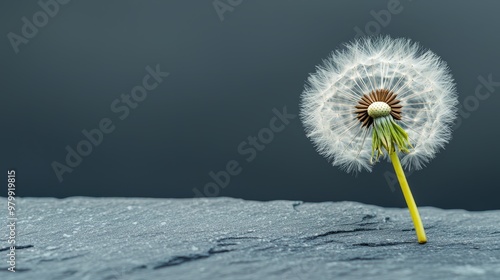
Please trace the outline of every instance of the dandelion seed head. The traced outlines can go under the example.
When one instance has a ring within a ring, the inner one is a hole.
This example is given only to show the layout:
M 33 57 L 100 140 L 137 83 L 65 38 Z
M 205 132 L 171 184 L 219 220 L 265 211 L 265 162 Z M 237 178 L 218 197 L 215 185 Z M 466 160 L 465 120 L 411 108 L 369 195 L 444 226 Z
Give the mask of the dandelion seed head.
M 338 166 L 348 172 L 371 171 L 373 118 L 388 116 L 407 132 L 411 148 L 408 153 L 400 153 L 402 165 L 409 170 L 423 168 L 451 138 L 451 128 L 456 115 L 457 95 L 453 80 L 446 63 L 431 51 L 422 49 L 418 44 L 406 39 L 393 39 L 389 37 L 375 37 L 356 40 L 345 45 L 343 49 L 335 51 L 316 68 L 316 72 L 310 75 L 301 98 L 301 110 L 300 115 L 308 137 L 312 140 L 319 153 L 326 157 L 334 166 Z

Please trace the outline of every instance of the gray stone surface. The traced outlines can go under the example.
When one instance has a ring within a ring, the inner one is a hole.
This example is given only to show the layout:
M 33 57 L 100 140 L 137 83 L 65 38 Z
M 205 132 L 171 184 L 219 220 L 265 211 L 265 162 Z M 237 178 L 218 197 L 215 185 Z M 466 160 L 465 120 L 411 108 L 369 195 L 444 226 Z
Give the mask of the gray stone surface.
M 198 279 L 346 279 L 500 279 L 500 211 L 470 212 L 459 210 L 443 210 L 425 207 L 420 209 L 429 240 L 425 245 L 418 245 L 407 209 L 390 209 L 350 202 L 334 203 L 306 203 L 287 201 L 257 202 L 226 198 L 198 199 L 89 198 L 75 197 L 64 199 L 42 198 L 18 198 L 17 273 L 6 272 L 7 244 L 4 229 L 1 242 L 0 279 Z M 6 208 L 6 201 L 3 197 L 0 201 Z

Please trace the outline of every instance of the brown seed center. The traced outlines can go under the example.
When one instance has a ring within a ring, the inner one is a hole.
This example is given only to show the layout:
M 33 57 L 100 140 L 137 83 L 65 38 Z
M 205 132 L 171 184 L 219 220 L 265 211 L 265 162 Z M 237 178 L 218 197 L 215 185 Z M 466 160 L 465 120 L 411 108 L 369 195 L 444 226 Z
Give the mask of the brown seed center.
M 377 102 L 383 102 L 387 104 L 391 107 L 390 115 L 397 120 L 401 120 L 401 113 L 402 105 L 400 104 L 400 100 L 396 99 L 397 95 L 394 93 L 386 89 L 377 89 L 379 90 L 374 90 L 368 94 L 364 94 L 358 102 L 356 106 L 355 114 L 357 114 L 357 118 L 363 126 L 368 128 L 373 124 L 373 119 L 368 113 L 368 108 L 372 103 Z

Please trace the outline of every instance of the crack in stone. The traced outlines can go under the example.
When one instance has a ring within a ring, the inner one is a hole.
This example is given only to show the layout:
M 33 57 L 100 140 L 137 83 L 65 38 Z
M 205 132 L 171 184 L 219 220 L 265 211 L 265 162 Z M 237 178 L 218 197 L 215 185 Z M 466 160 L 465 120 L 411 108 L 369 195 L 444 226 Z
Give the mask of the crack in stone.
M 415 231 L 415 228 L 409 228 L 411 229 L 406 228 L 408 229 L 401 229 L 403 230 L 400 230 L 404 232 Z M 425 228 L 424 226 L 425 230 L 431 229 L 435 227 L 436 226 L 425 226 Z
M 153 267 L 153 270 L 179 265 L 184 263 L 208 258 L 214 255 L 218 254 L 231 252 L 237 249 L 229 249 L 225 247 L 230 246 L 238 245 L 240 243 L 229 242 L 231 243 L 222 243 L 223 241 L 240 240 L 244 240 L 261 239 L 257 237 L 226 237 L 217 240 L 217 244 L 215 247 L 208 249 L 207 253 L 201 254 L 193 254 L 182 256 L 176 256 L 164 262 L 158 264 Z
M 208 250 L 208 253 L 212 255 L 212 254 L 223 253 L 234 251 L 236 250 L 234 249 L 220 249 L 212 248 Z
M 363 216 L 360 223 L 358 223 L 359 226 L 363 226 L 377 224 L 380 222 L 374 221 L 372 220 L 378 216 L 374 214 L 367 214 Z
M 28 248 L 34 247 L 34 245 L 24 245 L 20 246 L 14 246 L 16 250 Z M 5 248 L 0 248 L 0 252 L 10 250 L 10 247 L 3 247 Z
M 254 237 L 248 236 L 250 237 L 241 236 L 243 237 L 227 237 L 221 238 L 217 240 L 218 243 L 221 242 L 229 240 L 237 240 L 254 239 L 261 239 L 258 237 Z
M 292 206 L 295 211 L 299 211 L 297 208 L 302 205 L 306 203 L 302 201 L 296 201 L 294 202 L 293 202 Z
M 216 241 L 217 245 L 209 250 L 209 253 L 212 252 L 220 253 L 234 251 L 238 249 L 242 249 L 241 247 L 237 247 L 235 246 L 242 245 L 248 248 L 254 247 L 258 245 L 254 244 L 255 243 L 250 241 L 255 240 L 261 240 L 261 238 L 259 237 L 255 237 L 249 236 L 247 237 L 243 236 L 241 237 L 227 237 L 221 238 Z M 250 247 L 244 245 L 250 244 Z
M 69 260 L 82 257 L 86 255 L 88 253 L 83 253 L 85 254 L 79 254 L 71 256 L 60 258 L 52 258 L 42 259 L 39 261 L 40 263 L 45 262 L 59 261 L 57 262 Z
M 222 247 L 227 246 L 231 246 L 238 245 L 241 243 L 222 243 L 218 244 L 218 246 Z
M 188 262 L 201 259 L 207 258 L 211 255 L 207 254 L 191 254 L 193 255 L 181 256 L 177 256 L 172 258 L 165 262 L 159 264 L 153 267 L 154 270 L 163 268 L 182 264 Z
M 369 257 L 353 257 L 355 258 L 351 258 L 343 260 L 344 261 L 369 261 L 376 260 L 380 260 L 383 258 Z
M 306 240 L 314 240 L 319 238 L 324 237 L 331 235 L 338 234 L 347 233 L 351 233 L 365 231 L 373 231 L 377 229 L 371 228 L 354 228 L 356 229 L 348 230 L 341 230 L 329 231 L 325 233 L 312 236 L 304 238 Z
M 367 214 L 362 217 L 362 221 L 370 220 L 376 217 L 376 215 L 368 214 Z
M 130 271 L 140 270 L 145 269 L 148 267 L 145 265 L 139 265 L 141 266 L 137 266 L 131 269 L 133 270 Z
M 205 259 L 211 256 L 220 253 L 216 251 L 214 251 L 210 252 L 210 250 L 205 254 L 192 254 L 184 256 L 176 256 L 172 258 L 165 262 L 158 264 L 152 268 L 155 269 L 153 270 L 174 266 L 179 265 L 184 263 L 202 259 Z
M 371 243 L 365 242 L 363 243 L 358 243 L 352 244 L 352 246 L 367 247 L 379 247 L 390 246 L 394 246 L 406 244 L 411 244 L 415 242 L 394 242 L 376 243 Z
M 357 225 L 362 226 L 366 226 L 370 225 L 379 224 L 378 222 L 368 222 L 364 223 L 360 223 Z

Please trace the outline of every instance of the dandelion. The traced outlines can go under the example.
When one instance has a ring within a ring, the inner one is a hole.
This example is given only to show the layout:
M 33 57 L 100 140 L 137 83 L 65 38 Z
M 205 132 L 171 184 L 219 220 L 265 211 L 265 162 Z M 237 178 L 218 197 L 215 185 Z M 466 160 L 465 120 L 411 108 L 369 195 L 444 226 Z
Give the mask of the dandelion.
M 365 38 L 348 43 L 343 50 L 333 52 L 309 77 L 302 96 L 301 107 L 301 119 L 305 127 L 307 136 L 311 139 L 318 151 L 336 166 L 348 172 L 371 171 L 373 165 L 381 159 L 390 159 L 393 165 L 414 223 L 419 243 L 427 243 L 426 235 L 415 203 L 402 169 L 415 170 L 422 169 L 451 138 L 451 128 L 456 115 L 457 96 L 454 83 L 446 63 L 431 51 L 422 49 L 418 44 L 406 39 L 392 39 L 388 36 L 375 38 Z

